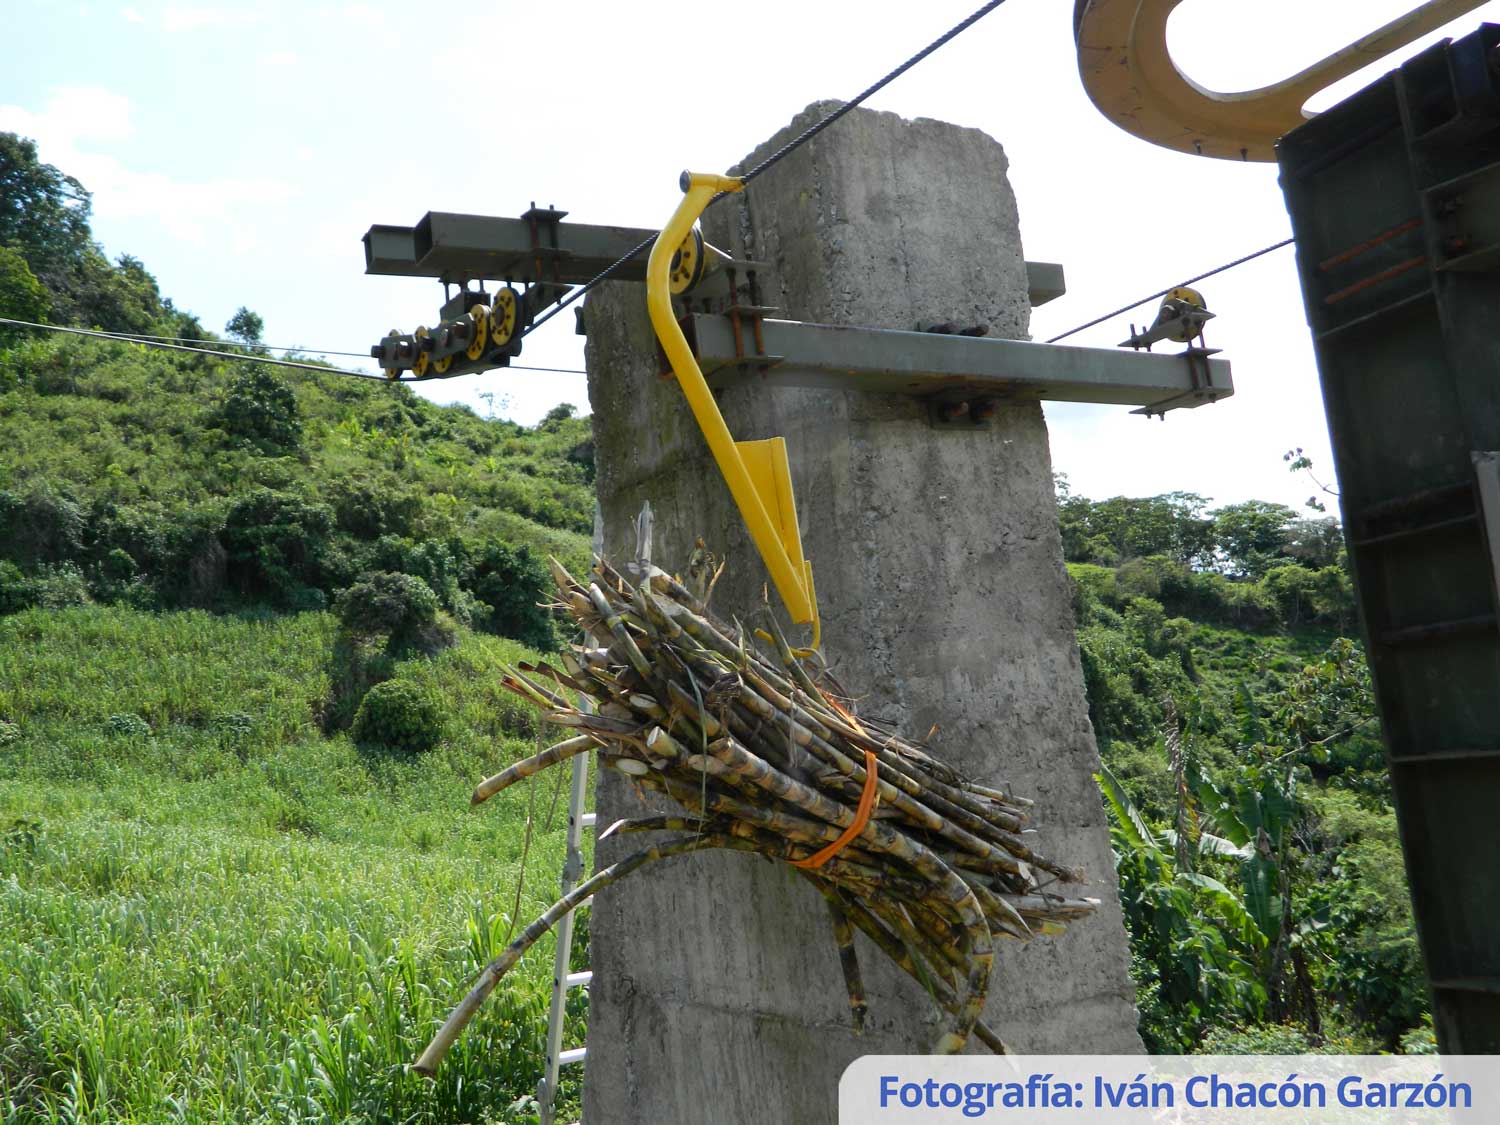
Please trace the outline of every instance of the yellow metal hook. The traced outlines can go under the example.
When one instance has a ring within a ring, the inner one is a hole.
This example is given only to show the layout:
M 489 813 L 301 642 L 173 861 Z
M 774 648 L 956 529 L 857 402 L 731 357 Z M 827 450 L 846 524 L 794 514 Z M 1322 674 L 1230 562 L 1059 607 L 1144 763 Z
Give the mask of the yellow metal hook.
M 1184 152 L 1221 158 L 1273 162 L 1275 140 L 1308 119 L 1302 107 L 1314 94 L 1481 5 L 1486 0 L 1431 0 L 1284 81 L 1253 90 L 1233 93 L 1214 92 L 1196 84 L 1176 67 L 1166 47 L 1166 28 L 1169 16 L 1184 0 L 1076 0 L 1075 31 L 1081 76 L 1089 97 L 1104 115 L 1123 129 L 1147 141 Z
M 647 265 L 647 306 L 655 332 L 743 519 L 793 622 L 812 625 L 814 648 L 818 644 L 820 631 L 811 565 L 803 556 L 785 442 L 781 436 L 758 441 L 734 441 L 671 307 L 670 276 L 673 256 L 715 193 L 741 191 L 744 185 L 739 178 L 683 172 L 684 198 L 653 246 Z

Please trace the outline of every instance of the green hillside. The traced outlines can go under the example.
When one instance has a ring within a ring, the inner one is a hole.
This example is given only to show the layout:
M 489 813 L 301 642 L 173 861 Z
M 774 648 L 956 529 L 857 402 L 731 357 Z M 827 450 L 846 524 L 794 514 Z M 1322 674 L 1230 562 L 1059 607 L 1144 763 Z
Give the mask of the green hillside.
M 535 1085 L 545 1019 L 551 949 L 539 949 L 461 1043 L 435 1085 L 403 1071 L 473 975 L 503 944 L 518 910 L 522 926 L 549 902 L 559 877 L 563 827 L 550 780 L 470 813 L 467 798 L 474 781 L 538 749 L 536 721 L 496 687 L 496 664 L 528 656 L 516 643 L 470 633 L 438 656 L 397 662 L 393 676 L 432 691 L 444 702 L 442 742 L 421 756 L 324 735 L 314 719 L 337 674 L 337 625 L 321 611 L 255 619 L 196 611 L 152 613 L 117 607 L 31 609 L 0 622 L 0 913 L 0 1119 L 7 1122 L 518 1121 L 504 1110 Z
M 17 137 L 0 133 L 0 316 L 200 340 L 245 361 L 0 326 L 0 967 L 0 1120 L 7 1122 L 527 1122 L 540 1065 L 551 943 L 545 940 L 490 1002 L 432 1085 L 404 1070 L 481 963 L 553 898 L 562 855 L 556 777 L 469 811 L 472 784 L 549 740 L 532 715 L 498 690 L 497 666 L 564 640 L 543 608 L 546 553 L 586 568 L 593 508 L 590 424 L 562 406 L 533 428 L 428 403 L 401 386 L 270 366 L 255 313 L 243 308 L 219 339 L 164 297 L 139 260 L 108 260 L 89 234 L 87 194 Z M 1146 1041 L 1152 1050 L 1426 1049 L 1426 1000 L 1370 695 L 1337 524 L 1261 502 L 1215 507 L 1191 493 L 1091 501 L 1061 483 L 1058 503 L 1090 708 L 1101 750 Z M 583 1035 L 583 996 L 568 1035 Z

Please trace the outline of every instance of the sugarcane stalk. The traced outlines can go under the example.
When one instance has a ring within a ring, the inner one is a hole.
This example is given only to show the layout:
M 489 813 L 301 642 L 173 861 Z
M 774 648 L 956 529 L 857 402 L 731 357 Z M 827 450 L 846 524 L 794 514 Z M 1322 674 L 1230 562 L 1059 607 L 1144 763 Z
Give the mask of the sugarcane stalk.
M 823 665 L 814 677 L 772 617 L 767 635 L 775 657 L 753 646 L 749 629 L 717 619 L 678 580 L 647 564 L 631 568 L 634 581 L 600 558 L 583 582 L 549 559 L 560 602 L 591 637 L 590 645 L 561 654 L 562 670 L 541 662 L 507 669 L 503 684 L 578 734 L 479 783 L 475 804 L 513 783 L 597 745 L 601 763 L 631 775 L 638 788 L 662 792 L 688 812 L 621 819 L 600 835 L 684 831 L 692 836 L 662 842 L 607 868 L 554 905 L 492 961 L 420 1058 L 416 1068 L 429 1074 L 500 978 L 560 916 L 599 889 L 658 859 L 714 847 L 745 852 L 799 864 L 852 830 L 873 757 L 878 801 L 856 835 L 816 870 L 797 869 L 825 898 L 855 1028 L 862 1027 L 868 1005 L 852 933 L 859 930 L 930 993 L 947 1019 L 936 1052 L 956 1052 L 971 1035 L 1000 1053 L 1008 1048 L 980 1018 L 989 991 L 995 939 L 1054 932 L 1093 911 L 1097 901 L 1039 893 L 1032 867 L 1069 880 L 1082 874 L 1040 854 L 1020 834 L 1034 804 L 1000 787 L 974 784 L 887 725 L 853 719 L 846 694 Z M 584 714 L 562 695 L 570 689 L 595 700 L 595 710 Z
M 592 735 L 581 735 L 556 744 L 533 756 L 516 763 L 479 783 L 471 797 L 471 805 L 477 805 L 516 782 L 531 776 L 550 766 L 570 758 L 579 753 L 586 752 L 598 744 Z
M 598 891 L 649 863 L 711 847 L 715 837 L 703 836 L 654 845 L 631 855 L 582 882 L 536 919 L 493 960 L 482 970 L 477 981 L 463 999 L 454 1009 L 413 1066 L 415 1072 L 429 1076 L 434 1074 L 453 1043 L 472 1020 L 485 1000 L 502 978 L 519 960 L 558 920 L 590 898 Z

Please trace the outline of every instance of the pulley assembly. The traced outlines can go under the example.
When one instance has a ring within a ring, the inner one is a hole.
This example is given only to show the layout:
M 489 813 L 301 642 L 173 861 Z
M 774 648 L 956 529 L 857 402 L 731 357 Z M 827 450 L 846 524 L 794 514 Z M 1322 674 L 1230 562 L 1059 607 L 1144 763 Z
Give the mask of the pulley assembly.
M 517 220 L 430 213 L 416 228 L 374 227 L 365 238 L 370 272 L 423 274 L 441 279 L 447 295 L 436 327 L 420 326 L 408 334 L 395 328 L 369 350 L 388 378 L 446 378 L 505 367 L 520 354 L 524 335 L 535 319 L 577 285 L 603 268 L 594 264 L 593 230 L 605 232 L 606 241 L 633 233 L 620 228 L 586 228 L 580 243 L 576 228 L 561 225 L 565 211 L 533 207 Z M 690 292 L 726 260 L 693 229 L 680 241 L 671 258 L 670 287 L 674 297 Z M 504 284 L 492 294 L 485 287 L 485 278 L 504 278 Z M 483 250 L 475 251 L 476 236 Z

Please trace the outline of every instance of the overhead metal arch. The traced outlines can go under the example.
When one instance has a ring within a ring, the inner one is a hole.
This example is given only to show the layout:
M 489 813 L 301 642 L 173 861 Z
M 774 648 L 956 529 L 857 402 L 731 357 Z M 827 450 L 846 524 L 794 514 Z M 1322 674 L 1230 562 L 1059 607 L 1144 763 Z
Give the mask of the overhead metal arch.
M 1285 80 L 1250 91 L 1219 93 L 1196 84 L 1175 65 L 1167 48 L 1166 29 L 1170 15 L 1184 0 L 1075 0 L 1074 24 L 1080 71 L 1086 91 L 1098 109 L 1119 127 L 1146 141 L 1189 154 L 1261 162 L 1275 161 L 1275 140 L 1309 119 L 1303 105 L 1318 92 L 1482 5 L 1486 0 L 1431 0 Z

